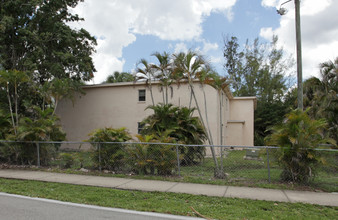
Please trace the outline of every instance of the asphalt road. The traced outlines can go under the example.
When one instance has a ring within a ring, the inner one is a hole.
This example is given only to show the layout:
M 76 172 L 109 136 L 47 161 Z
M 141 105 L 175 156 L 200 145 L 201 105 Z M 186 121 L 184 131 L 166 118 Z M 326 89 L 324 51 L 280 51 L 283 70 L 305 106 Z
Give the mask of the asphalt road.
M 0 193 L 0 220 L 7 220 L 57 220 L 61 219 L 66 220 L 92 220 L 96 219 L 101 220 L 101 219 L 141 220 L 175 220 L 180 219 L 187 220 L 200 219 L 196 218 L 179 216 L 146 212 L 140 212 L 121 209 L 109 208 L 87 205 L 64 202 L 53 200 L 34 198 L 23 196 L 8 194 L 4 193 Z

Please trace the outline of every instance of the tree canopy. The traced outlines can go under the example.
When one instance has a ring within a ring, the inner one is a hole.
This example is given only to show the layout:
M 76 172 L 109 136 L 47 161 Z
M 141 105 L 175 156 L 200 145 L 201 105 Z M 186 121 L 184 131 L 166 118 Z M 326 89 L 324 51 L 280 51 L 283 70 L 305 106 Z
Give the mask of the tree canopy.
M 133 82 L 134 80 L 134 76 L 131 74 L 127 72 L 123 72 L 115 71 L 115 72 L 107 77 L 105 82 L 103 83 L 109 83 L 126 82 Z
M 290 87 L 289 82 L 290 78 L 288 75 L 293 63 L 291 59 L 285 56 L 283 49 L 277 47 L 278 37 L 274 36 L 271 42 L 267 44 L 261 44 L 257 37 L 251 45 L 248 40 L 243 51 L 239 46 L 237 37 L 224 38 L 224 46 L 223 53 L 225 60 L 224 68 L 229 79 L 230 86 L 232 91 L 235 96 L 257 96 L 257 108 L 255 111 L 255 120 L 254 124 L 255 130 L 255 145 L 264 145 L 264 137 L 270 133 L 266 131 L 268 127 L 276 124 L 282 121 L 283 117 L 290 109 L 283 103 L 284 95 Z
M 6 70 L 15 70 L 34 73 L 34 80 L 44 83 L 54 78 L 70 78 L 78 80 L 90 80 L 93 76 L 95 69 L 90 55 L 94 52 L 94 47 L 96 44 L 96 39 L 83 29 L 76 30 L 71 28 L 67 22 L 75 22 L 83 20 L 77 16 L 70 13 L 69 8 L 73 8 L 78 4 L 80 0 L 52 0 L 48 1 L 36 0 L 32 1 L 22 0 L 6 0 L 0 2 L 0 68 Z

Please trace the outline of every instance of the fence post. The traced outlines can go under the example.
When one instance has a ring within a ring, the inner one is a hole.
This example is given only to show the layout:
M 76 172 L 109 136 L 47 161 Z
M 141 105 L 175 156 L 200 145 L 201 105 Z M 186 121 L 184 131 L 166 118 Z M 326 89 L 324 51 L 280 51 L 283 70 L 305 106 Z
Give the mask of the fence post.
M 36 142 L 37 150 L 37 166 L 40 167 L 40 149 L 39 142 Z
M 180 165 L 179 154 L 178 147 L 176 144 L 177 161 L 178 169 L 179 178 L 180 176 L 181 178 L 180 171 Z
M 102 169 L 101 164 L 101 145 L 99 142 L 98 144 L 99 158 L 99 171 L 101 172 Z
M 271 183 L 270 169 L 269 160 L 269 148 L 268 147 L 266 148 L 267 154 L 267 161 L 268 175 L 268 182 Z

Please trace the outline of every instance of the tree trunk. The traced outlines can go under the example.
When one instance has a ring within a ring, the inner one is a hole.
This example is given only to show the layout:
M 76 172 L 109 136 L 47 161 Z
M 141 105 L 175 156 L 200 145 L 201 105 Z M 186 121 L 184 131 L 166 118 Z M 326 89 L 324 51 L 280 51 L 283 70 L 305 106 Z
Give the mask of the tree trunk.
M 165 103 L 167 106 L 168 102 L 168 85 L 166 85 L 165 87 L 166 97 L 166 101 Z
M 7 82 L 7 95 L 9 106 L 11 116 L 12 124 L 15 135 L 17 135 L 16 126 L 14 119 L 13 111 L 12 109 L 12 105 L 9 92 L 9 87 Z
M 15 101 L 14 105 L 15 103 L 15 111 L 16 123 L 16 127 L 18 127 L 19 120 L 18 117 L 19 119 L 18 114 L 18 97 L 17 90 L 17 86 L 16 81 L 14 86 L 15 90 L 14 103 Z
M 221 177 L 219 167 L 216 155 L 214 149 L 213 142 L 210 137 L 208 132 L 206 132 L 208 141 L 211 146 L 210 147 L 211 151 L 215 166 L 215 171 L 214 176 L 217 178 Z M 195 101 L 196 106 L 201 120 L 201 122 L 204 128 L 206 129 L 206 128 L 200 109 L 197 100 L 194 90 L 193 85 L 190 83 L 189 82 L 191 90 L 193 97 Z
M 221 173 L 225 172 L 223 170 L 223 147 L 222 149 L 223 143 L 223 129 L 222 112 L 222 100 L 223 100 L 222 96 L 222 92 L 220 89 L 218 93 L 219 95 L 219 103 L 220 107 L 219 109 L 220 113 L 219 117 L 220 115 L 220 144 L 221 146 L 220 150 L 221 154 L 220 157 L 220 161 L 221 165 L 220 163 Z
M 151 96 L 152 104 L 154 107 L 154 100 L 152 90 L 152 86 L 150 82 L 149 87 L 150 92 Z

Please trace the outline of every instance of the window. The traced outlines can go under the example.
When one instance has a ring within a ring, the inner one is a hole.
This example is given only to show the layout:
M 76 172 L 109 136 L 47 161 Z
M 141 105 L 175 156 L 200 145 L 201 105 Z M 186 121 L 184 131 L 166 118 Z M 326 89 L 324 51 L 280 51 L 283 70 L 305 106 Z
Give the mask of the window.
M 144 126 L 145 125 L 140 122 L 138 122 L 138 134 L 140 134 Z
M 138 90 L 139 92 L 139 101 L 146 101 L 146 90 L 144 89 L 140 90 Z

